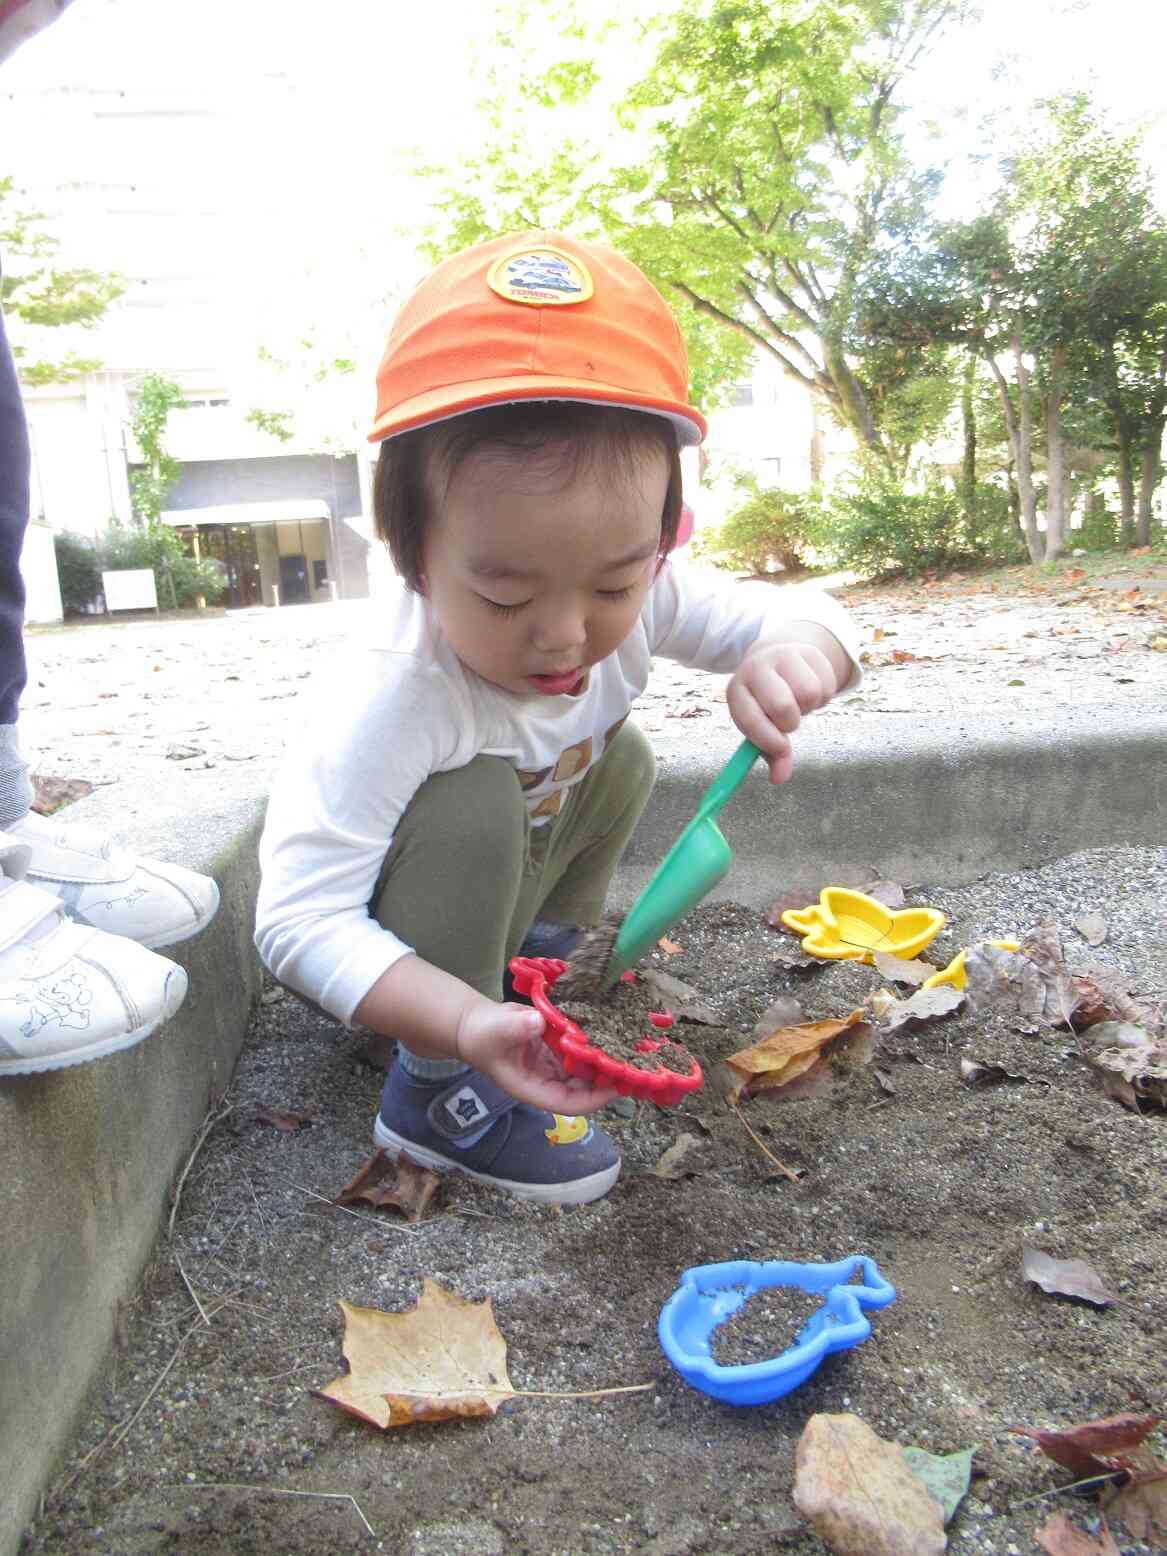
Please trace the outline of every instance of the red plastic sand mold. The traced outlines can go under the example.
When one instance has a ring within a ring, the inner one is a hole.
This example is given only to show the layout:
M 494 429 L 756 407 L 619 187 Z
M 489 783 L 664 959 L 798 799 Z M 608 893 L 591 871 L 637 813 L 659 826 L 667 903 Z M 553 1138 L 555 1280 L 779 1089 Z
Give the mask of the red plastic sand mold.
M 696 1060 L 686 1075 L 660 1067 L 646 1071 L 616 1059 L 592 1043 L 580 1027 L 551 1003 L 547 993 L 569 965 L 561 959 L 515 957 L 508 963 L 517 993 L 527 996 L 545 1020 L 544 1040 L 557 1056 L 568 1074 L 597 1085 L 610 1086 L 620 1094 L 664 1106 L 674 1105 L 703 1085 L 703 1074 Z M 672 1027 L 675 1018 L 668 1012 L 651 1013 L 649 1020 L 661 1032 Z M 656 1039 L 646 1034 L 636 1046 L 646 1054 L 663 1047 L 668 1038 Z M 635 976 L 625 972 L 624 980 Z

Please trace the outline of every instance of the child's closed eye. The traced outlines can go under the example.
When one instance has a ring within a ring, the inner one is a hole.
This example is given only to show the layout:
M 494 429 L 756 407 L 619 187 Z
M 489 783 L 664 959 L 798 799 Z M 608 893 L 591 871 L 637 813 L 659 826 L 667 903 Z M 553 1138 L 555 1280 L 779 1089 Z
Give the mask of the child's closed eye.
M 610 601 L 618 601 L 629 597 L 634 591 L 635 585 L 630 585 L 621 589 L 615 590 L 602 590 L 598 591 L 601 598 Z
M 510 617 L 522 610 L 529 601 L 513 603 L 502 603 L 485 596 L 479 596 L 483 603 L 499 614 L 505 617 Z

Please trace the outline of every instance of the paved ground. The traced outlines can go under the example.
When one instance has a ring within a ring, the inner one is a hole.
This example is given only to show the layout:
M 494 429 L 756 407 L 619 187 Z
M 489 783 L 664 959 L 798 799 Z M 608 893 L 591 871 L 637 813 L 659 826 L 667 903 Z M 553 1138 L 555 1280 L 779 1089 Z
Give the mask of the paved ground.
M 172 804 L 256 793 L 273 770 L 310 679 L 365 623 L 376 602 L 237 611 L 176 619 L 93 622 L 28 632 L 30 682 L 21 708 L 21 741 L 34 772 L 124 788 L 127 828 L 147 794 L 153 804 L 161 791 Z M 1093 707 L 1117 713 L 1164 705 L 1167 675 L 1167 563 L 1145 558 L 1137 572 L 1111 568 L 1103 585 L 1078 568 L 1052 579 L 1025 570 L 893 587 L 841 589 L 861 629 L 868 673 L 864 684 L 817 716 L 886 737 L 889 726 L 933 719 L 1017 725 L 1031 718 L 1079 717 Z M 661 661 L 636 714 L 646 731 L 666 738 L 691 733 L 703 740 L 730 727 L 719 678 Z

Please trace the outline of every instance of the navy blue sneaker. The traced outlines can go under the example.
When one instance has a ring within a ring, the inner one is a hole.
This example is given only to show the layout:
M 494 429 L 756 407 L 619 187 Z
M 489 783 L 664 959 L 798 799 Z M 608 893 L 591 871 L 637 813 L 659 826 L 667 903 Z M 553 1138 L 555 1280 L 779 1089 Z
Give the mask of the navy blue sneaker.
M 524 957 L 542 957 L 569 960 L 584 931 L 579 926 L 558 924 L 547 921 L 536 920 L 528 931 L 517 954 Z M 503 1000 L 527 1005 L 531 1003 L 528 997 L 515 992 L 512 976 L 508 967 L 503 972 Z
M 585 1116 L 556 1115 L 517 1101 L 478 1071 L 468 1068 L 455 1078 L 429 1082 L 415 1079 L 396 1062 L 387 1076 L 374 1132 L 375 1143 L 394 1157 L 404 1151 L 417 1163 L 437 1171 L 458 1170 L 475 1179 L 520 1197 L 544 1203 L 580 1204 L 603 1196 L 617 1180 L 621 1164 L 620 1155 L 611 1139 Z

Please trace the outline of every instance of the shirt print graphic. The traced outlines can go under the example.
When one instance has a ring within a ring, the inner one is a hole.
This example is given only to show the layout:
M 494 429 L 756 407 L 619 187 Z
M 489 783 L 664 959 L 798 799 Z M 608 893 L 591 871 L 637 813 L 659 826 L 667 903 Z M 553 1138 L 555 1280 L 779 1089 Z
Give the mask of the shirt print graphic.
M 569 789 L 582 780 L 612 743 L 627 719 L 625 714 L 600 737 L 589 736 L 563 750 L 554 762 L 538 770 L 517 769 L 516 774 L 525 797 L 532 823 L 540 825 L 553 820 L 562 810 Z

